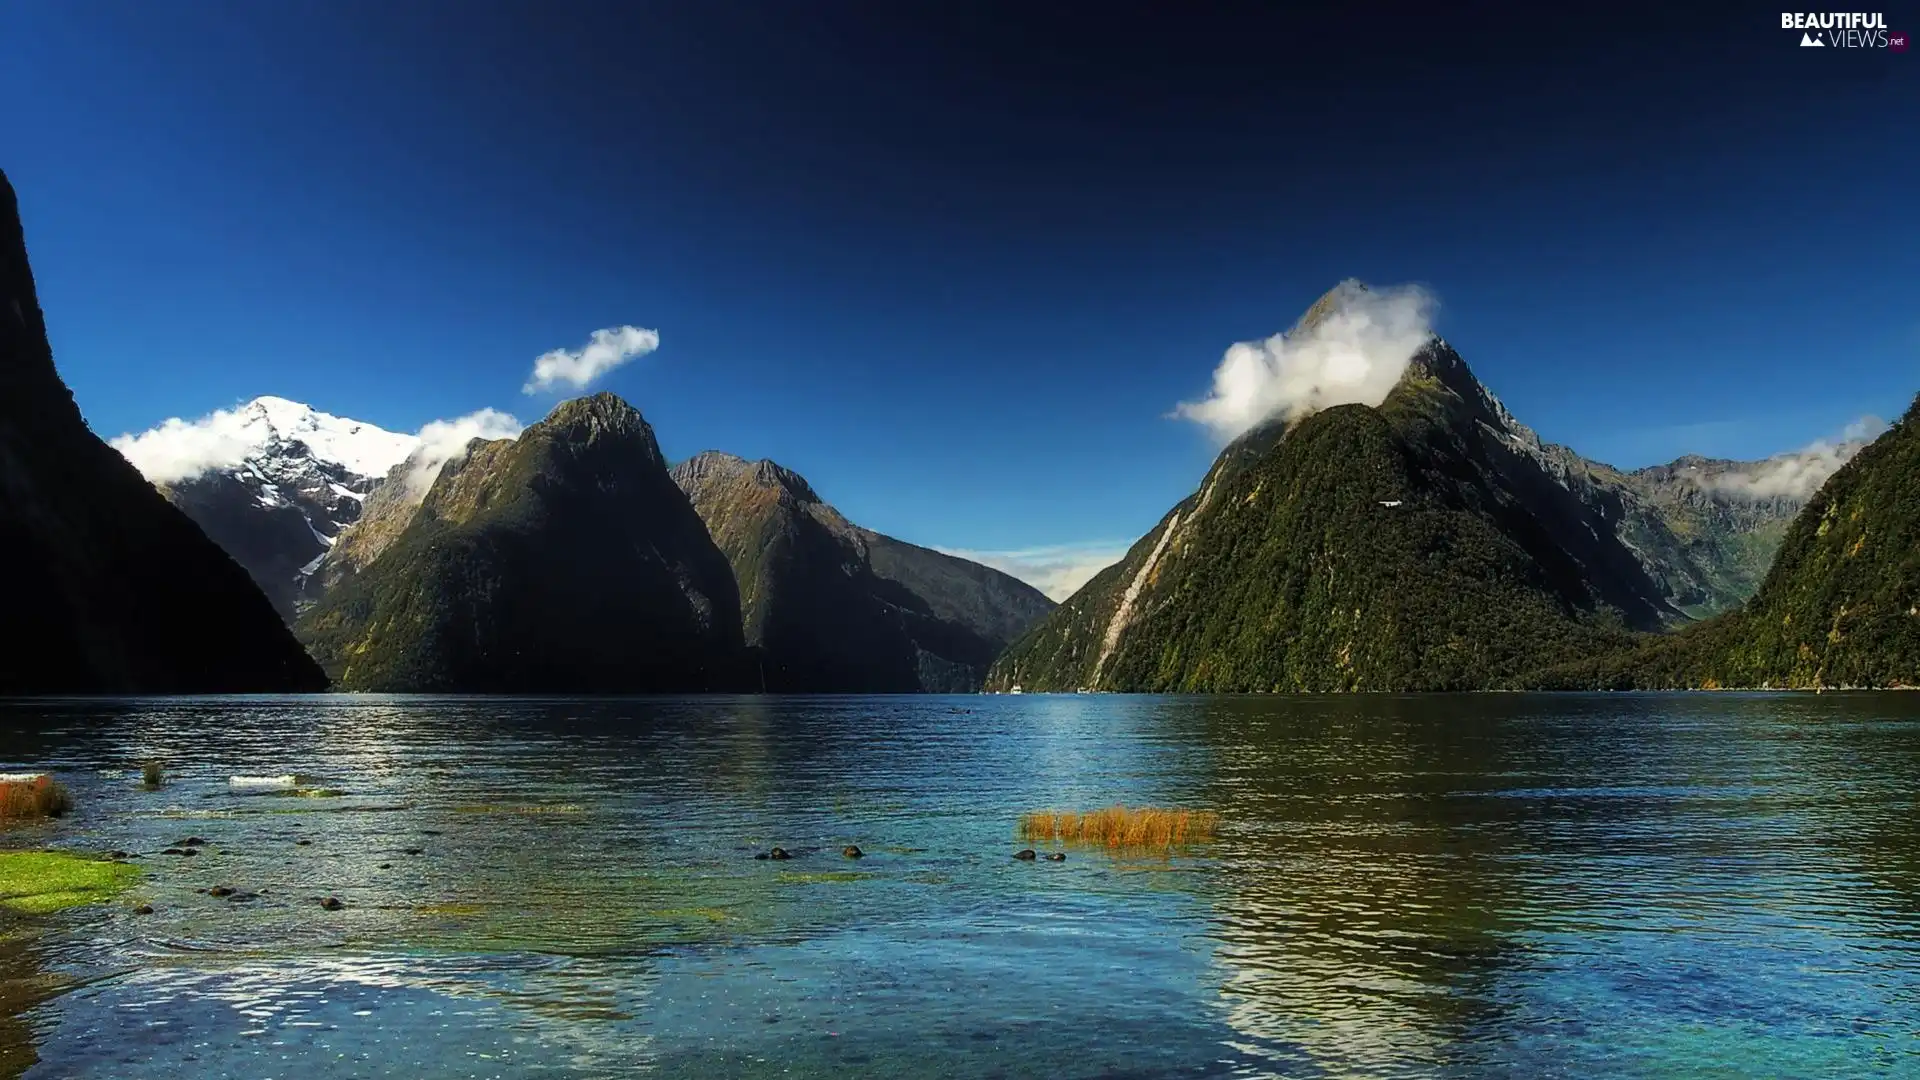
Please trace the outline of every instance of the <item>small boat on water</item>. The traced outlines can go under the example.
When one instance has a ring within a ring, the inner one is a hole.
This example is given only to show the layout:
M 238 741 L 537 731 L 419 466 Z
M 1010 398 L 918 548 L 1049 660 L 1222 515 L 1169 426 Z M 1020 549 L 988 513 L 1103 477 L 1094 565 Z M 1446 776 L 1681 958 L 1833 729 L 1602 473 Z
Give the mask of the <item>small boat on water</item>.
M 1023 688 L 1017 684 L 1012 686 L 1008 692 L 1012 694 L 1023 694 Z

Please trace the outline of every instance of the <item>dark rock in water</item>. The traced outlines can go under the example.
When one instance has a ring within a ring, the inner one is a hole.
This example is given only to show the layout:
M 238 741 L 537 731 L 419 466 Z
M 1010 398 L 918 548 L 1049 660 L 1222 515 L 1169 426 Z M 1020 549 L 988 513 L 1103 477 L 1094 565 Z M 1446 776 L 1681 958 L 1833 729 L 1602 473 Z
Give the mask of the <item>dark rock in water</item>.
M 385 870 L 393 868 L 391 863 L 383 863 L 378 865 L 377 869 Z
M 90 430 L 57 371 L 28 257 L 15 192 L 0 173 L 0 597 L 0 638 L 12 643 L 0 658 L 0 694 L 284 692 L 325 689 L 327 681 L 244 570 L 119 453 Z
M 143 904 L 133 910 L 135 915 L 150 915 L 154 914 L 154 908 L 150 905 Z
M 160 854 L 179 856 L 196 854 L 192 850 L 174 847 L 170 847 L 163 850 Z
M 864 852 L 856 845 L 849 845 L 842 849 L 842 855 L 848 858 L 856 859 L 864 857 Z
M 774 847 L 768 852 L 766 857 L 775 861 L 791 859 L 792 855 L 784 849 L 779 847 Z
M 109 853 L 107 857 L 111 860 L 116 861 L 123 861 L 139 857 L 136 854 L 121 850 L 116 850 Z
M 420 855 L 424 853 L 424 849 L 418 848 L 405 848 L 402 853 L 411 856 Z
M 1027 861 L 1034 861 L 1037 857 L 1036 852 L 1031 849 L 1024 849 L 1015 853 L 1014 858 L 1018 860 Z
M 303 839 L 295 842 L 295 846 L 309 846 L 312 844 L 312 840 Z
M 250 902 L 259 898 L 258 893 L 246 892 L 234 892 L 228 897 L 229 902 L 236 903 Z
M 1064 862 L 1066 857 L 1064 852 L 1057 852 L 1053 853 L 1047 853 L 1041 857 L 1047 861 L 1058 862 Z
M 320 900 L 320 906 L 324 909 L 330 911 L 338 911 L 343 909 L 345 905 L 339 899 L 330 896 Z
M 175 846 L 182 847 L 189 847 L 204 846 L 209 842 L 197 836 L 191 836 L 183 840 L 178 841 Z
M 233 888 L 225 886 L 216 886 L 206 890 L 207 895 L 217 898 L 222 898 L 234 895 L 235 891 Z
M 439 836 L 443 835 L 443 831 L 430 829 L 421 830 L 422 835 L 429 836 Z

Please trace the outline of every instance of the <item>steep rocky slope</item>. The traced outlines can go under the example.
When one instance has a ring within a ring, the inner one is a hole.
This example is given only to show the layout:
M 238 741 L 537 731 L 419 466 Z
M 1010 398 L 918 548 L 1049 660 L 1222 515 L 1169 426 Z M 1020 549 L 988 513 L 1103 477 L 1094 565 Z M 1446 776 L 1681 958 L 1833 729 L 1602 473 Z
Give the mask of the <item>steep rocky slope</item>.
M 0 633 L 10 644 L 0 652 L 0 693 L 166 693 L 318 690 L 326 682 L 244 570 L 88 427 L 56 370 L 31 272 L 14 189 L 0 173 L 0 595 Z
M 1010 640 L 1047 613 L 1053 604 L 1032 587 L 998 571 L 858 528 L 820 499 L 804 478 L 770 461 L 749 462 L 728 454 L 708 451 L 672 470 L 731 564 L 740 589 L 746 642 L 757 649 L 766 687 L 772 690 L 865 692 L 968 691 L 978 689 L 989 665 Z

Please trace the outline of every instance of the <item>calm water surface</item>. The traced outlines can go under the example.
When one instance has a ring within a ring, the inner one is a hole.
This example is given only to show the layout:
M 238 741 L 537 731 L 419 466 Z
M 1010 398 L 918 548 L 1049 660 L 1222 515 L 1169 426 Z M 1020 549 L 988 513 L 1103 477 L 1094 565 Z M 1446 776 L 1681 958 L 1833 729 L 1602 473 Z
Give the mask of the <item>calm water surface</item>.
M 1920 1076 L 1920 695 L 1228 699 L 1073 696 L 600 701 L 340 698 L 0 703 L 0 771 L 50 767 L 76 792 L 78 811 L 60 823 L 0 835 L 3 846 L 139 851 L 145 882 L 117 902 L 0 926 L 0 1074 L 42 1077 L 848 1077 L 1519 1077 Z M 1070 849 L 1065 863 L 1012 861 L 1021 811 L 1122 801 L 1214 808 L 1226 815 L 1218 841 L 1163 856 Z M 234 793 L 229 775 L 297 773 L 341 794 L 317 799 Z M 137 764 L 152 756 L 171 763 L 170 786 L 141 791 Z M 217 884 L 263 894 L 240 905 L 196 892 Z M 159 854 L 189 834 L 210 842 L 195 859 Z M 784 864 L 751 858 L 773 844 L 797 853 Z

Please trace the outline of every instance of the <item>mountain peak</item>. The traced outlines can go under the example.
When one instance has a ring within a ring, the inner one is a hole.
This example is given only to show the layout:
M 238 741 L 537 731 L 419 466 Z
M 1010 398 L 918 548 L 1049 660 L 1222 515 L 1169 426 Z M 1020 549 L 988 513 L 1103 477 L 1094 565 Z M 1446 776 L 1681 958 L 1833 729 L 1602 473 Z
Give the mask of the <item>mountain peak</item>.
M 710 480 L 721 479 L 747 478 L 759 487 L 784 492 L 802 502 L 817 503 L 822 501 L 806 479 L 796 472 L 769 459 L 751 461 L 723 451 L 709 450 L 696 455 L 674 467 L 671 472 L 676 482 L 684 488 Z
M 1296 325 L 1299 330 L 1311 329 L 1329 316 L 1371 293 L 1370 288 L 1357 278 L 1347 278 L 1339 282 L 1320 297 L 1304 312 Z
M 557 405 L 549 414 L 544 422 L 547 426 L 559 428 L 584 428 L 591 432 L 608 431 L 618 434 L 650 429 L 641 413 L 632 405 L 611 392 L 602 391 L 594 394 L 568 400 Z
M 144 432 L 119 436 L 110 442 L 152 482 L 169 486 L 212 472 L 246 465 L 306 460 L 368 479 L 379 479 L 418 447 L 417 436 L 387 431 L 374 425 L 321 412 L 304 403 L 264 395 L 228 410 L 217 411 L 196 421 L 170 420 Z M 268 472 L 279 471 L 280 465 L 268 464 Z

